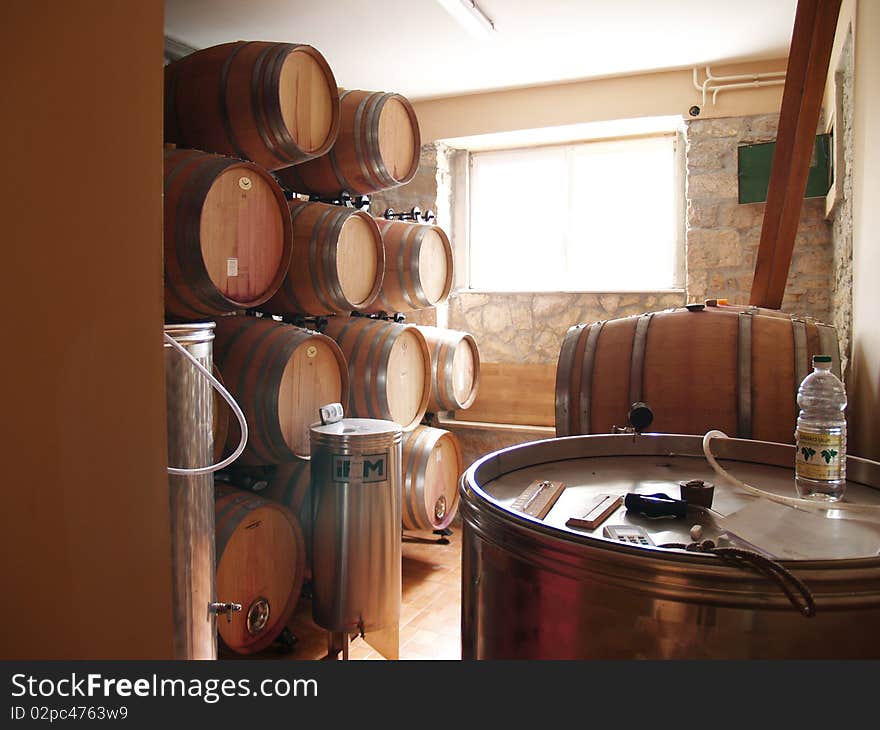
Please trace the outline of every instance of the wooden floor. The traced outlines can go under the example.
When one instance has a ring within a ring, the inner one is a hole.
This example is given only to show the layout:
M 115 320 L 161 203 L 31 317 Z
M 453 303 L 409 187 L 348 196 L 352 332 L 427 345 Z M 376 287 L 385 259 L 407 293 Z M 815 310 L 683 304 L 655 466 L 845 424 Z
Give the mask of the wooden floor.
M 436 544 L 437 536 L 430 533 L 408 533 L 406 536 L 432 542 L 421 542 L 406 540 L 402 543 L 402 601 L 400 623 L 400 660 L 460 660 L 461 534 L 459 518 L 451 526 L 452 532 L 448 545 Z M 292 651 L 285 653 L 275 646 L 252 656 L 262 659 L 318 660 L 327 657 L 327 632 L 312 622 L 310 600 L 305 595 L 300 601 L 288 627 L 298 640 Z M 362 638 L 355 638 L 350 645 L 349 660 L 385 659 Z M 221 649 L 220 656 L 225 659 L 246 658 Z

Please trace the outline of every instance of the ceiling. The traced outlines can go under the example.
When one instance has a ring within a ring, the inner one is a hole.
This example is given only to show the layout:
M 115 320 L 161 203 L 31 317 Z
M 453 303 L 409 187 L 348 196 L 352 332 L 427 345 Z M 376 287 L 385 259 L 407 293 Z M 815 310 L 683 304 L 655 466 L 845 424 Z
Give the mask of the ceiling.
M 481 36 L 467 30 L 436 0 L 169 0 L 165 0 L 165 36 L 197 49 L 234 40 L 266 40 L 311 44 L 326 57 L 340 87 L 399 92 L 412 100 L 647 71 L 784 57 L 788 52 L 797 0 L 477 0 L 478 6 L 495 22 L 496 32 Z

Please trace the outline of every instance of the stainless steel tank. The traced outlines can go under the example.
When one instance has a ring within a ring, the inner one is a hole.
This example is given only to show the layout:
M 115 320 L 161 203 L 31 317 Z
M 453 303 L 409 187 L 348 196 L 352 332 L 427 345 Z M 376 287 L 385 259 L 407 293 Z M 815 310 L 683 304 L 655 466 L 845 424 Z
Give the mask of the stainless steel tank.
M 396 633 L 399 622 L 401 593 L 401 427 L 391 421 L 348 417 L 331 424 L 311 426 L 312 556 L 313 618 L 317 624 L 331 632 L 361 633 L 390 628 Z
M 172 592 L 174 616 L 174 654 L 176 659 L 215 659 L 217 655 L 216 636 L 216 615 L 208 611 L 215 594 L 214 499 L 213 474 L 170 475 L 169 483 L 172 572 Z M 211 465 L 213 456 L 212 385 L 185 357 L 166 342 L 164 346 L 166 377 L 168 465 L 179 468 L 196 468 Z M 166 325 L 163 330 L 210 371 L 212 367 L 213 322 L 193 324 Z
M 462 658 L 604 658 L 880 658 L 880 526 L 876 517 L 836 510 L 816 513 L 787 508 L 728 485 L 713 471 L 703 455 L 700 436 L 650 435 L 576 436 L 529 443 L 491 453 L 473 464 L 462 477 Z M 815 617 L 801 616 L 777 584 L 761 572 L 730 565 L 717 556 L 658 547 L 663 544 L 690 542 L 689 530 L 699 523 L 706 539 L 714 539 L 734 524 L 741 539 L 763 531 L 760 543 L 809 589 L 815 602 Z M 697 479 L 715 483 L 712 510 L 691 509 L 686 518 L 651 520 L 621 506 L 595 529 L 575 529 L 565 523 L 597 494 L 664 493 L 678 499 L 680 482 Z M 793 482 L 794 446 L 732 439 L 712 441 L 712 451 L 726 470 L 745 483 L 788 496 L 796 496 Z M 880 463 L 848 457 L 847 501 L 880 505 Z M 566 487 L 543 520 L 512 509 L 515 498 L 537 480 L 562 481 Z M 612 524 L 643 526 L 656 546 L 625 544 L 603 536 L 604 528 Z

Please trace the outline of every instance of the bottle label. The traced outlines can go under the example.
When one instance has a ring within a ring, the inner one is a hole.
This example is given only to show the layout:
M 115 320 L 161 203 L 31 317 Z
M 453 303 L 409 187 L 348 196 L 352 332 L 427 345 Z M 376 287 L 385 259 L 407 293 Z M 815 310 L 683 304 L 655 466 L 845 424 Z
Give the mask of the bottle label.
M 796 430 L 796 476 L 819 480 L 836 480 L 841 478 L 843 453 L 841 434 L 821 434 Z

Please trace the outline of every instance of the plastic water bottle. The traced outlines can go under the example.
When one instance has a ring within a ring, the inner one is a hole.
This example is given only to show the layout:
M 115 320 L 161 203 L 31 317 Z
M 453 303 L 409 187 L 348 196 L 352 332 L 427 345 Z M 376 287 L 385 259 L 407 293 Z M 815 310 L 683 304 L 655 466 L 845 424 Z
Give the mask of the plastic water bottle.
M 801 410 L 797 422 L 795 434 L 796 451 L 795 478 L 798 495 L 803 498 L 836 501 L 842 498 L 845 490 L 846 442 L 846 420 L 843 412 L 847 404 L 846 394 L 843 383 L 831 372 L 831 356 L 814 356 L 812 360 L 814 371 L 803 379 L 798 391 L 797 402 Z

